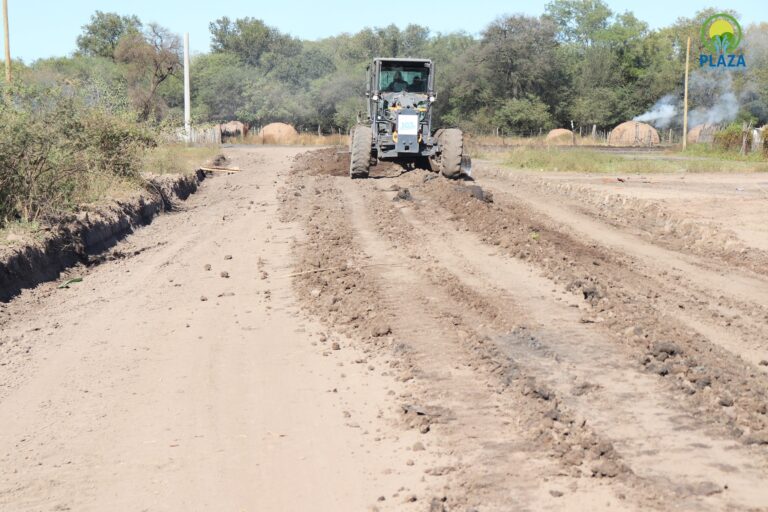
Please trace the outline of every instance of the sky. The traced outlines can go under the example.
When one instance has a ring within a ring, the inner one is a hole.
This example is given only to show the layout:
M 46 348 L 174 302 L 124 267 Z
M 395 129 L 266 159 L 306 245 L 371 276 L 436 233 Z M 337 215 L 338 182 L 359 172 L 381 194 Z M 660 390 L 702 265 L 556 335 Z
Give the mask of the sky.
M 440 32 L 464 31 L 478 35 L 486 25 L 501 15 L 520 13 L 537 16 L 543 13 L 547 2 L 504 0 L 459 0 L 413 1 L 410 8 L 407 0 L 376 2 L 364 0 L 226 0 L 218 2 L 187 0 L 133 0 L 129 1 L 85 0 L 8 0 L 12 58 L 29 63 L 40 58 L 69 55 L 75 50 L 77 37 L 95 10 L 137 15 L 144 22 L 156 22 L 180 34 L 190 32 L 190 45 L 193 53 L 203 53 L 209 50 L 210 41 L 208 24 L 221 16 L 235 18 L 248 16 L 258 18 L 286 33 L 305 39 L 316 39 L 345 32 L 353 33 L 365 27 L 385 26 L 394 23 L 402 28 L 410 22 L 429 27 L 433 33 Z M 646 0 L 640 3 L 623 0 L 606 0 L 614 12 L 632 11 L 654 29 L 668 25 L 680 17 L 690 17 L 703 7 L 709 6 L 733 9 L 739 13 L 742 26 L 768 20 L 765 0 L 730 0 L 726 2 L 705 4 L 698 0 Z

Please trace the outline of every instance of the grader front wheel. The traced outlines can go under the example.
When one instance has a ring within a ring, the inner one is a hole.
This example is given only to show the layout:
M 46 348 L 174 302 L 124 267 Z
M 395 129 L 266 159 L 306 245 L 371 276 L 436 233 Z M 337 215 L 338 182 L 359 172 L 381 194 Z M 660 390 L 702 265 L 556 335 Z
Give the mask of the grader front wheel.
M 430 159 L 430 165 L 433 171 L 439 172 L 445 177 L 451 179 L 459 178 L 463 168 L 462 163 L 464 159 L 463 136 L 463 132 L 459 129 L 452 128 L 439 130 L 435 133 L 440 149 L 440 154 L 436 157 Z

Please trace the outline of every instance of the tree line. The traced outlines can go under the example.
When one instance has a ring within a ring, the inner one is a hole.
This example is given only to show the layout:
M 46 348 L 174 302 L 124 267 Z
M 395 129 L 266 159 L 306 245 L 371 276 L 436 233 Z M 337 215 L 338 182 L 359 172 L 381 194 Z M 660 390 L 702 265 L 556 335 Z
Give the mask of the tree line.
M 693 76 L 701 76 L 691 93 L 692 108 L 713 109 L 726 93 L 737 99 L 737 110 L 727 116 L 761 125 L 768 120 L 768 23 L 747 27 L 744 45 L 748 66 L 737 71 L 698 68 L 699 32 L 702 21 L 719 10 L 707 9 L 660 29 L 653 29 L 630 12 L 615 13 L 603 0 L 552 0 L 542 16 L 511 15 L 498 17 L 477 36 L 461 32 L 433 34 L 428 27 L 415 24 L 370 28 L 313 41 L 293 37 L 259 19 L 222 17 L 210 23 L 210 52 L 192 57 L 192 115 L 195 123 L 223 122 L 236 119 L 256 126 L 276 121 L 291 123 L 299 128 L 325 131 L 348 130 L 364 107 L 365 67 L 374 56 L 428 57 L 436 61 L 438 98 L 434 109 L 439 124 L 456 126 L 481 134 L 496 131 L 524 134 L 555 127 L 579 126 L 606 129 L 646 112 L 664 96 L 679 104 L 682 94 L 686 41 L 691 36 Z M 97 11 L 83 28 L 74 56 L 36 61 L 24 71 L 32 80 L 62 83 L 75 79 L 89 85 L 94 95 L 130 106 L 139 120 L 180 125 L 183 105 L 183 89 L 180 36 L 156 24 L 145 24 L 136 17 Z

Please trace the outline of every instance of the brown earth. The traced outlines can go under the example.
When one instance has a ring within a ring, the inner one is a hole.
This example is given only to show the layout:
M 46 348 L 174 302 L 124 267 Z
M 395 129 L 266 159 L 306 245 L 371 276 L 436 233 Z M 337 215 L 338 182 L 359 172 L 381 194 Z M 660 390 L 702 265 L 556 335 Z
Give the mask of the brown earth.
M 763 246 L 746 233 L 760 233 L 757 220 L 741 230 L 711 213 L 710 204 L 766 215 L 760 177 L 730 175 L 629 177 L 609 183 L 602 177 L 513 173 L 479 161 L 472 181 L 451 182 L 426 171 L 377 165 L 368 180 L 349 180 L 346 159 L 332 150 L 307 153 L 298 148 L 240 147 L 227 152 L 242 172 L 209 180 L 176 211 L 137 231 L 112 250 L 131 255 L 70 271 L 85 280 L 62 291 L 50 283 L 25 292 L 0 309 L 0 510 L 401 510 L 428 511 L 563 510 L 764 510 L 768 501 L 768 375 L 768 290 Z M 724 193 L 735 182 L 745 195 Z

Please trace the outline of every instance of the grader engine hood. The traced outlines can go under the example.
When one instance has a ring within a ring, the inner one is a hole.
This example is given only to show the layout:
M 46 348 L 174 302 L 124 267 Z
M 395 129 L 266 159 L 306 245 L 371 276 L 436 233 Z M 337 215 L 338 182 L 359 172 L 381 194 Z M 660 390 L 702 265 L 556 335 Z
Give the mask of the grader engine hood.
M 391 124 L 392 139 L 395 144 L 395 151 L 400 154 L 418 154 L 420 150 L 420 144 L 425 136 L 429 136 L 429 127 L 423 125 L 429 108 L 428 96 L 421 94 L 404 93 L 384 94 L 383 98 L 387 117 Z

